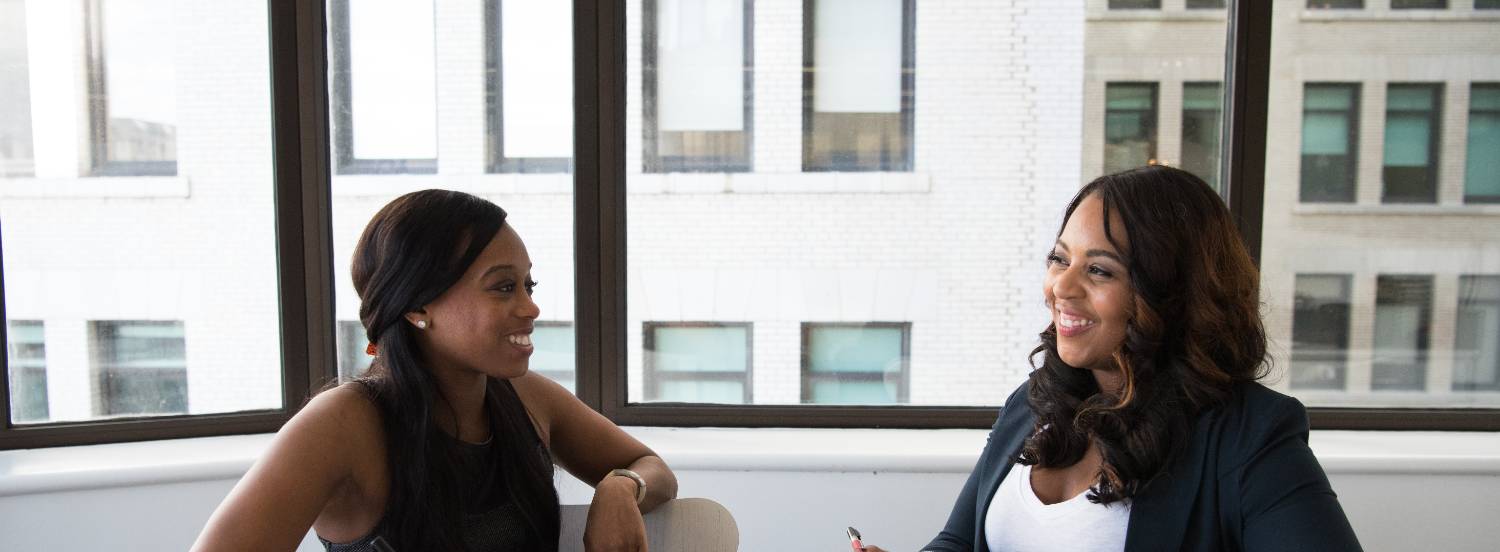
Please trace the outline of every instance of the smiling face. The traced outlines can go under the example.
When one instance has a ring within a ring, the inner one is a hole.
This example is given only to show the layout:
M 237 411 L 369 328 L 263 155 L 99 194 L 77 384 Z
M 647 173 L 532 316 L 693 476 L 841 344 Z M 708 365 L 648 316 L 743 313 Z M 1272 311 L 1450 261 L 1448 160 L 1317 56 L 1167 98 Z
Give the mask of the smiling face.
M 1073 212 L 1047 259 L 1047 273 L 1044 283 L 1044 295 L 1056 329 L 1058 354 L 1067 365 L 1093 370 L 1100 381 L 1117 371 L 1111 356 L 1122 346 L 1131 317 L 1134 294 L 1127 268 L 1125 252 L 1116 249 L 1105 233 L 1103 204 L 1095 194 L 1083 200 Z M 1129 247 L 1119 215 L 1111 214 L 1110 227 L 1121 247 Z
M 428 328 L 417 331 L 424 350 L 436 366 L 483 374 L 499 378 L 514 378 L 525 374 L 532 351 L 531 334 L 540 311 L 532 299 L 531 261 L 524 244 L 510 225 L 504 225 L 455 284 L 421 310 L 405 315 L 409 324 L 426 321 Z

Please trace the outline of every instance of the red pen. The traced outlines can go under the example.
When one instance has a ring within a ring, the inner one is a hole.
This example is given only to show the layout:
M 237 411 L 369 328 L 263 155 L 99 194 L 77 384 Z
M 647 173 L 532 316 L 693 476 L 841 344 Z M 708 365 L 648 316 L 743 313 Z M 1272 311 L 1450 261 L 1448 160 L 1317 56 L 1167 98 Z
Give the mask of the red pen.
M 854 527 L 847 527 L 847 534 L 850 540 L 853 552 L 864 552 L 864 547 L 861 541 L 861 535 Z

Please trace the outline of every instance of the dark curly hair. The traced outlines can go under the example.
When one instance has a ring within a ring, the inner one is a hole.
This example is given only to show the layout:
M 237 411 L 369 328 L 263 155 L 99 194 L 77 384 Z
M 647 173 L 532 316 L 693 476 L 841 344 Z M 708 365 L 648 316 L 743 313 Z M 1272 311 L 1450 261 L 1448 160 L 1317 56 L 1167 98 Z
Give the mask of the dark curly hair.
M 1237 383 L 1257 380 L 1267 373 L 1266 338 L 1259 310 L 1258 273 L 1221 198 L 1201 179 L 1183 170 L 1162 166 L 1150 166 L 1101 177 L 1082 188 L 1067 207 L 1063 227 L 1086 197 L 1095 196 L 1103 203 L 1105 233 L 1113 246 L 1123 252 L 1135 300 L 1124 340 L 1112 356 L 1124 382 L 1118 393 L 1100 389 L 1090 371 L 1069 366 L 1058 356 L 1056 325 L 1048 325 L 1031 356 L 1034 366 L 1039 355 L 1043 362 L 1032 372 L 1027 400 L 1037 417 L 1036 428 L 1016 460 L 1023 464 L 1057 469 L 1078 463 L 1093 442 L 1102 454 L 1102 467 L 1087 499 L 1104 505 L 1134 496 L 1161 473 L 1186 442 L 1198 413 L 1224 403 Z M 1110 229 L 1110 214 L 1116 215 L 1123 228 Z

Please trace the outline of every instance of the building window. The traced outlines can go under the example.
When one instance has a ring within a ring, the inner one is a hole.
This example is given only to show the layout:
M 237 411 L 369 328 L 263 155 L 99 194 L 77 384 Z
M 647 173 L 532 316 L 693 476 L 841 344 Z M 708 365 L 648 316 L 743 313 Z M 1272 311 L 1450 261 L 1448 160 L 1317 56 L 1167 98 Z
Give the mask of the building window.
M 370 365 L 373 359 L 367 352 L 369 342 L 364 328 L 361 322 L 355 321 L 338 321 L 338 369 L 340 381 L 349 381 L 363 374 Z
M 1408 9 L 1447 9 L 1447 0 L 1391 0 L 1391 9 L 1395 10 Z
M 10 321 L 7 336 L 9 345 L 8 362 L 11 405 L 10 420 L 15 423 L 30 423 L 47 421 L 49 416 L 48 389 L 44 335 L 44 324 L 40 321 L 16 321 Z
M 914 85 L 915 65 L 915 0 L 804 0 L 804 29 L 803 170 L 808 171 L 912 171 L 913 162 Z
M 487 0 L 486 73 L 488 127 L 487 154 L 490 173 L 571 173 L 573 139 L 572 10 L 568 2 L 538 2 L 514 0 Z
M 1424 275 L 1382 275 L 1377 278 L 1377 291 L 1373 343 L 1372 390 L 1424 390 L 1425 383 L 1431 324 L 1433 277 Z
M 1220 9 L 1225 8 L 1226 4 L 1225 0 L 1187 0 L 1186 5 L 1187 9 Z
M 1500 0 L 1475 0 L 1474 7 L 1476 9 L 1500 9 Z
M 24 0 L 0 0 L 0 97 L 7 101 L 0 101 L 0 178 L 31 176 L 34 172 L 34 160 L 31 117 L 29 66 L 27 56 L 27 33 Z
M 1387 100 L 1383 171 L 1383 203 L 1435 203 L 1437 199 L 1437 174 L 1439 153 L 1441 84 L 1391 84 L 1388 89 Z
M 1350 326 L 1350 297 L 1351 277 L 1347 275 L 1300 275 L 1296 275 L 1292 334 L 1291 387 L 1298 389 L 1318 389 L 1343 390 L 1345 385 Z
M 1363 0 L 1308 0 L 1307 5 L 1308 9 L 1363 9 Z
M 181 321 L 91 321 L 90 343 L 95 377 L 94 409 L 96 415 L 107 416 L 187 413 L 188 405 L 184 326 Z
M 1471 88 L 1465 180 L 1465 203 L 1500 203 L 1500 83 L 1473 84 Z
M 910 323 L 804 323 L 802 327 L 801 402 L 815 404 L 857 404 L 861 405 L 902 404 L 909 402 L 910 358 Z
M 1354 202 L 1357 171 L 1357 149 L 1359 118 L 1358 112 L 1360 85 L 1355 83 L 1306 83 L 1304 91 L 1304 100 L 1300 179 L 1300 202 Z
M 1500 391 L 1500 275 L 1466 275 L 1459 278 L 1458 312 L 1456 330 L 1453 391 Z
M 1181 168 L 1193 173 L 1218 190 L 1220 129 L 1222 94 L 1221 84 L 1217 82 L 1191 82 L 1184 84 L 1183 94 Z
M 753 0 L 644 0 L 643 9 L 644 171 L 649 173 L 672 172 L 742 172 L 750 170 L 752 141 Z
M 1131 9 L 1160 9 L 1160 0 L 1109 0 L 1108 5 L 1108 9 L 1112 10 Z
M 173 8 L 171 4 L 147 0 L 90 0 L 86 6 L 91 160 L 93 175 L 101 176 L 177 175 L 177 78 L 174 60 L 177 48 Z
M 529 370 L 540 374 L 558 383 L 572 392 L 576 393 L 576 346 L 573 326 L 570 322 L 537 321 L 532 336 L 534 352 L 530 359 Z
M 432 1 L 394 2 L 364 2 L 349 0 L 330 0 L 329 7 L 332 100 L 335 168 L 338 174 L 410 173 L 431 174 L 436 172 L 437 144 L 434 9 Z
M 645 402 L 665 402 L 747 404 L 752 403 L 751 374 L 751 324 L 708 322 L 683 323 L 645 322 L 643 334 L 645 359 L 643 373 Z
M 1154 163 L 1156 159 L 1157 113 L 1157 83 L 1115 82 L 1106 84 L 1106 93 L 1104 173 L 1109 174 Z

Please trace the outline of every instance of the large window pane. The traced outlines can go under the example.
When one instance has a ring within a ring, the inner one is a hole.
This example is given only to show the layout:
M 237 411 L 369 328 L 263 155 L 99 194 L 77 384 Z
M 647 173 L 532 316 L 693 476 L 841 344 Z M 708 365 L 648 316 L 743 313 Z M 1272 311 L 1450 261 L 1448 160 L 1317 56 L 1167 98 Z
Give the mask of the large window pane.
M 1459 278 L 1458 307 L 1456 330 L 1453 387 L 1455 391 L 1500 391 L 1500 275 L 1464 275 Z
M 0 97 L 5 99 L 0 105 L 0 178 L 11 176 L 30 176 L 33 171 L 33 156 L 31 118 L 30 85 L 27 54 L 27 33 L 25 0 L 0 0 Z
M 177 25 L 177 12 L 172 4 L 148 0 L 88 0 L 86 6 L 88 30 L 89 97 L 93 170 L 95 175 L 171 175 L 177 173 L 179 109 L 176 54 L 182 47 L 177 38 L 186 31 Z
M 1105 138 L 1104 170 L 1106 174 L 1146 165 L 1156 161 L 1157 87 L 1156 83 L 1109 83 L 1106 87 Z
M 1391 0 L 1391 8 L 1396 10 L 1407 9 L 1447 9 L 1447 0 Z
M 1361 9 L 1364 7 L 1363 0 L 1307 0 L 1306 5 L 1307 9 Z
M 1442 86 L 1429 84 L 1393 84 L 1387 89 L 1383 173 L 1383 201 L 1395 203 L 1436 203 L 1439 149 L 1438 141 L 1441 131 L 1438 107 L 1442 98 Z
M 330 125 L 352 123 L 355 141 L 367 135 L 379 156 L 357 155 L 339 162 L 346 167 L 332 177 L 332 233 L 336 317 L 339 322 L 339 372 L 345 380 L 361 373 L 375 360 L 366 353 L 369 337 L 359 318 L 360 300 L 350 277 L 350 264 L 360 235 L 378 210 L 405 193 L 434 188 L 462 191 L 491 201 L 507 212 L 506 223 L 522 238 L 533 265 L 530 276 L 540 284 L 532 297 L 541 310 L 532 335 L 534 350 L 528 368 L 575 390 L 573 322 L 573 97 L 572 8 L 568 2 L 423 0 L 415 2 L 332 0 L 329 4 L 330 68 L 345 62 L 352 75 L 334 76 L 336 90 L 342 77 L 353 86 L 353 117 L 348 111 L 347 97 L 330 96 Z M 367 114 L 375 126 L 364 126 L 358 99 L 363 81 L 376 90 Z M 360 71 L 373 72 L 361 81 Z
M 704 89 L 706 97 L 669 97 L 664 83 L 667 59 L 651 48 L 671 41 L 662 24 L 679 4 L 634 0 L 626 3 L 626 132 L 627 400 L 766 405 L 995 405 L 1030 374 L 1029 356 L 1048 320 L 1037 284 L 1044 275 L 1041 259 L 1067 201 L 1081 185 L 1107 171 L 1159 162 L 1190 165 L 1211 179 L 1218 170 L 1219 85 L 1224 79 L 1225 11 L 1201 10 L 1184 17 L 1182 2 L 1162 4 L 1165 11 L 1110 13 L 1106 2 L 978 2 L 957 10 L 941 3 L 913 1 L 745 1 L 746 36 L 704 43 L 724 68 L 742 43 L 744 80 L 731 82 L 719 68 L 672 84 Z M 654 170 L 650 128 L 668 113 L 732 116 L 734 107 L 746 108 L 754 139 L 746 171 Z M 733 347 L 749 347 L 745 355 L 716 361 L 721 377 L 657 369 L 667 356 L 654 334 L 673 324 L 733 326 Z M 729 96 L 735 85 L 745 89 L 719 112 L 694 102 Z M 1106 165 L 1106 156 L 1127 160 Z
M 1500 80 L 1500 21 L 1457 4 L 1445 14 L 1391 13 L 1415 4 L 1368 3 L 1369 14 L 1310 14 L 1305 7 L 1335 3 L 1276 0 L 1273 11 L 1261 248 L 1261 290 L 1273 359 L 1271 385 L 1315 407 L 1425 408 L 1500 407 L 1500 391 L 1489 386 L 1492 369 L 1485 364 L 1495 333 L 1485 328 L 1490 310 L 1485 277 L 1500 274 L 1500 219 L 1466 203 L 1481 203 L 1489 193 L 1485 168 L 1497 155 L 1471 152 L 1486 149 L 1490 112 L 1500 110 L 1500 103 L 1487 99 L 1485 88 Z M 1470 180 L 1468 166 L 1475 166 L 1478 178 Z
M 282 408 L 283 393 L 272 152 L 271 95 L 267 10 L 264 1 L 166 2 L 138 0 L 0 1 L 0 137 L 32 148 L 23 171 L 0 170 L 0 232 L 3 236 L 5 311 L 12 320 L 11 345 L 11 421 L 22 424 L 74 422 L 110 417 L 214 414 Z
M 914 110 L 915 37 L 914 0 L 805 0 L 804 57 L 803 142 L 805 171 L 910 171 L 913 164 L 912 142 Z
M 436 30 L 434 1 L 330 0 L 329 9 L 332 103 L 335 167 L 339 174 L 376 173 L 431 173 L 436 171 L 437 141 Z
M 1302 131 L 1300 202 L 1352 202 L 1355 196 L 1357 171 L 1358 115 L 1358 98 L 1360 88 L 1358 84 L 1307 83 L 1304 89 Z
M 1500 203 L 1500 83 L 1476 83 L 1471 87 L 1467 143 L 1464 197 L 1465 203 Z
M 1180 168 L 1193 173 L 1218 189 L 1221 118 L 1222 90 L 1220 83 L 1184 83 L 1181 136 L 1182 148 Z
M 1159 9 L 1161 6 L 1160 0 L 1109 0 L 1108 4 L 1108 8 L 1112 10 L 1123 9 Z
M 751 104 L 753 81 L 753 2 L 749 0 L 643 0 L 643 89 L 646 111 L 643 160 L 645 172 L 741 172 L 750 170 L 753 122 Z

